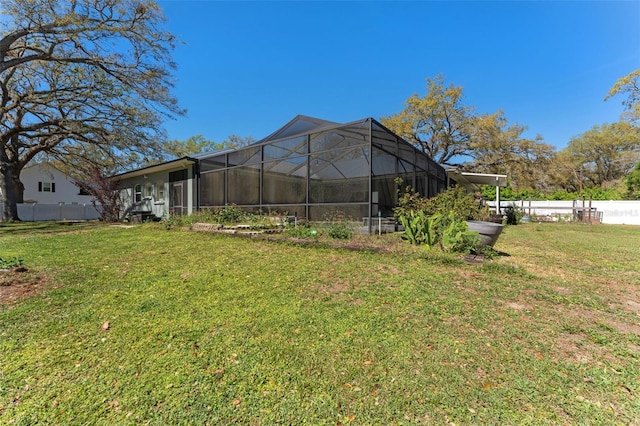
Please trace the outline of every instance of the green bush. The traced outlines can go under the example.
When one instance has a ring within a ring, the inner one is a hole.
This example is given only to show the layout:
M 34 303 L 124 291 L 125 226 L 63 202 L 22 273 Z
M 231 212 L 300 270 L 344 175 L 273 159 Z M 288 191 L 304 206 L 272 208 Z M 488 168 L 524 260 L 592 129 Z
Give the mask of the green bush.
M 524 215 L 523 211 L 518 207 L 513 205 L 505 207 L 506 225 L 517 225 Z
M 351 218 L 341 211 L 337 210 L 335 211 L 324 215 L 323 219 L 326 224 L 325 230 L 328 236 L 335 239 L 340 239 L 347 240 L 353 238 L 354 230 L 351 224 Z
M 172 229 L 183 226 L 189 226 L 195 223 L 214 223 L 226 225 L 245 222 L 257 227 L 259 223 L 264 225 L 265 220 L 262 216 L 249 214 L 240 208 L 234 205 L 228 205 L 214 210 L 210 209 L 204 209 L 189 215 L 177 215 L 173 213 L 164 214 L 161 221 L 166 229 Z
M 405 230 L 401 238 L 411 244 L 420 245 L 424 244 L 428 246 L 434 246 L 437 242 L 435 238 L 435 226 L 434 219 L 427 216 L 423 210 L 406 210 L 398 214 L 398 220 Z
M 451 212 L 457 220 L 488 220 L 491 216 L 487 205 L 481 205 L 480 201 L 471 194 L 466 192 L 464 188 L 460 186 L 451 187 L 431 198 L 427 199 L 424 204 L 425 213 L 428 215 L 439 213 L 444 214 Z
M 309 222 L 303 220 L 299 220 L 295 225 L 291 224 L 286 228 L 286 234 L 291 237 L 296 238 L 314 238 L 318 236 L 318 232 L 314 229 L 313 230 Z
M 402 238 L 412 244 L 420 245 L 424 245 L 429 248 L 437 247 L 446 252 L 451 252 L 468 253 L 475 250 L 479 243 L 478 233 L 473 231 L 469 231 L 467 223 L 463 220 L 458 219 L 452 211 L 447 214 L 437 213 L 428 216 L 423 210 L 412 210 L 402 214 L 398 218 L 405 230 Z
M 229 224 L 240 223 L 248 219 L 249 216 L 248 213 L 243 210 L 235 205 L 227 205 L 221 208 L 220 208 L 213 211 L 213 218 L 214 223 Z
M 0 269 L 7 269 L 19 267 L 23 266 L 24 262 L 22 259 L 15 257 L 9 257 L 1 258 L 0 256 Z
M 474 251 L 480 244 L 480 240 L 478 232 L 474 231 L 469 231 L 466 221 L 456 218 L 452 211 L 448 216 L 436 214 L 440 216 L 439 228 L 436 230 L 440 239 L 439 243 L 442 250 L 446 252 L 467 253 Z
M 399 196 L 398 206 L 394 210 L 395 217 L 406 216 L 409 211 L 422 211 L 428 216 L 438 213 L 445 214 L 452 212 L 456 219 L 464 221 L 469 220 L 485 220 L 490 219 L 491 215 L 487 206 L 482 204 L 471 194 L 467 193 L 463 186 L 451 187 L 431 198 L 425 198 L 413 191 L 412 187 L 406 186 Z
M 352 238 L 354 233 L 352 226 L 348 222 L 345 221 L 341 222 L 333 222 L 329 224 L 326 230 L 328 236 L 335 239 L 339 239 L 348 240 Z
M 170 230 L 179 227 L 184 226 L 184 221 L 182 216 L 171 213 L 164 213 L 161 219 L 161 222 L 165 229 Z
M 437 247 L 446 252 L 474 252 L 479 244 L 478 232 L 469 231 L 466 220 L 486 220 L 490 215 L 487 207 L 481 205 L 471 194 L 467 194 L 463 187 L 452 187 L 430 199 L 425 198 L 413 191 L 411 187 L 405 187 L 400 195 L 398 207 L 394 209 L 394 214 L 404 229 L 403 239 L 411 244 L 424 245 L 430 248 Z M 398 184 L 402 184 L 401 179 Z

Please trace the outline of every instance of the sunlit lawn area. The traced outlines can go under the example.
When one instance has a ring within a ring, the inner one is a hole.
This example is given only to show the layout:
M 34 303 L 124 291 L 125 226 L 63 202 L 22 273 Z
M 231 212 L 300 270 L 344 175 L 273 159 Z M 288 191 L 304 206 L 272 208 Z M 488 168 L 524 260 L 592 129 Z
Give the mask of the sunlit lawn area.
M 94 225 L 17 224 L 0 226 L 0 257 L 22 258 L 26 272 L 0 273 L 0 355 L 0 424 L 355 424 L 638 424 L 640 420 L 640 231 L 639 227 L 536 224 L 507 227 L 495 248 L 503 254 L 482 262 L 470 262 L 420 249 L 386 253 L 337 249 L 165 229 L 154 224 L 125 227 Z M 15 300 L 7 297 L 10 287 L 28 293 Z M 398 245 L 398 236 L 384 236 L 383 246 Z

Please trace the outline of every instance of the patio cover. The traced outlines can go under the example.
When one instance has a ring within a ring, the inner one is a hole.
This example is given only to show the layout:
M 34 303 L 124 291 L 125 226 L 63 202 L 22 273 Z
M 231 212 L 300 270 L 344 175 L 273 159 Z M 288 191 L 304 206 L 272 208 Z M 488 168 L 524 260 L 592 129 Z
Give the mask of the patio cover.
M 469 191 L 474 191 L 485 185 L 491 185 L 496 187 L 496 213 L 500 213 L 500 187 L 507 187 L 507 175 L 497 174 L 489 174 L 479 173 L 463 172 L 457 169 L 446 169 L 448 179 L 456 181 L 455 182 L 464 187 Z

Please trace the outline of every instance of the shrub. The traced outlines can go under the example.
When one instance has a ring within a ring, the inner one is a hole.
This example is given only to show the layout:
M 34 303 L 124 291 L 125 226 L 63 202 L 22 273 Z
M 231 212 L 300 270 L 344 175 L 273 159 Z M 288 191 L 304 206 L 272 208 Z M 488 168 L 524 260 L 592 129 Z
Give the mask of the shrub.
M 338 222 L 330 223 L 327 228 L 327 233 L 330 238 L 347 240 L 353 238 L 354 231 L 351 225 L 347 222 Z
M 468 253 L 475 250 L 479 243 L 478 233 L 473 231 L 469 231 L 466 222 L 457 218 L 453 212 L 449 212 L 448 214 L 436 213 L 429 216 L 422 210 L 411 210 L 398 217 L 398 218 L 405 230 L 402 238 L 412 244 L 424 245 L 429 248 L 438 247 L 443 251 L 450 252 Z
M 430 199 L 426 199 L 419 194 L 414 192 L 411 187 L 406 187 L 400 195 L 398 207 L 394 209 L 394 214 L 405 230 L 402 238 L 412 244 L 423 245 L 430 247 L 439 247 L 442 251 L 453 252 L 470 252 L 475 250 L 479 243 L 478 232 L 469 231 L 466 220 L 486 220 L 490 215 L 487 207 L 482 205 L 461 187 L 452 187 Z
M 328 236 L 335 239 L 340 239 L 347 240 L 352 238 L 354 233 L 350 218 L 341 211 L 337 210 L 333 212 L 325 214 L 323 218 L 326 223 L 326 231 Z
M 465 189 L 459 185 L 455 187 L 451 187 L 431 198 L 427 199 L 424 204 L 425 213 L 429 215 L 437 213 L 445 213 L 452 212 L 456 219 L 464 221 L 469 220 L 488 220 L 491 216 L 487 205 L 483 205 L 471 194 L 467 193 Z
M 161 222 L 165 229 L 170 230 L 184 225 L 183 217 L 179 215 L 172 213 L 164 213 L 161 219 Z
M 227 205 L 223 207 L 213 211 L 213 221 L 217 223 L 224 224 L 228 224 L 239 223 L 243 221 L 248 219 L 248 213 L 243 210 L 235 205 Z
M 310 223 L 304 220 L 299 220 L 296 225 L 290 224 L 285 231 L 288 236 L 295 238 L 315 238 L 318 234 L 316 230 L 311 228 Z
M 423 211 L 428 216 L 438 213 L 447 214 L 451 211 L 458 220 L 488 220 L 491 216 L 487 205 L 483 205 L 462 187 L 451 187 L 431 198 L 425 198 L 413 191 L 412 187 L 408 186 L 400 193 L 398 205 L 394 210 L 394 213 L 397 218 L 406 214 L 410 211 Z M 401 183 L 401 179 L 396 182 Z
M 24 262 L 22 259 L 15 257 L 9 257 L 1 258 L 0 256 L 0 269 L 6 269 L 15 268 L 23 266 Z
M 508 225 L 517 225 L 524 215 L 524 214 L 520 208 L 514 205 L 505 207 L 506 223 Z

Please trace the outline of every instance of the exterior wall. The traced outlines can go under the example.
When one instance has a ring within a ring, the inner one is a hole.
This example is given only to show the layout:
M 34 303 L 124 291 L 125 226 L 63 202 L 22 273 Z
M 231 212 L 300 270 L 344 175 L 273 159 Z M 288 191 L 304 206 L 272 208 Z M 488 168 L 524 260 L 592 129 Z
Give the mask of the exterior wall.
M 57 204 L 61 203 L 70 204 L 91 204 L 91 196 L 79 194 L 80 190 L 66 175 L 53 167 L 46 164 L 38 164 L 24 168 L 21 173 L 20 178 L 24 186 L 24 201 L 34 201 L 41 204 Z M 51 191 L 44 191 L 44 184 L 55 184 L 55 192 Z
M 617 224 L 640 225 L 640 201 L 616 201 L 610 200 L 600 201 L 598 200 L 589 202 L 588 200 L 584 202 L 584 208 L 589 208 L 589 205 L 598 212 L 602 212 L 602 223 L 607 224 Z M 582 200 L 576 201 L 558 201 L 554 200 L 544 201 L 538 201 L 521 200 L 517 201 L 501 201 L 502 208 L 512 205 L 521 209 L 528 214 L 530 210 L 532 215 L 541 216 L 549 216 L 553 217 L 571 215 L 573 207 L 582 208 L 583 204 Z M 490 206 L 496 203 L 490 202 Z
M 161 217 L 169 212 L 169 172 L 161 172 L 137 177 L 129 179 L 122 180 L 120 184 L 122 201 L 124 206 L 123 213 L 125 217 L 133 214 L 148 213 Z M 136 191 L 138 184 L 141 192 Z

